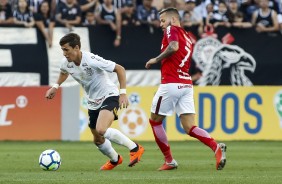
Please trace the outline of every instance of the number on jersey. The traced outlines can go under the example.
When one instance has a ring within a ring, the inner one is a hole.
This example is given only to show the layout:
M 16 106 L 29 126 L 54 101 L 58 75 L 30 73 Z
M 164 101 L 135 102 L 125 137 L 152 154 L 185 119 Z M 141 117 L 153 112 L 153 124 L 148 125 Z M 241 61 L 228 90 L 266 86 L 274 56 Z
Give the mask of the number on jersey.
M 186 41 L 185 49 L 187 52 L 187 53 L 183 59 L 182 60 L 179 66 L 182 67 L 184 66 L 186 61 L 188 61 L 188 59 L 191 53 L 191 51 L 189 47 L 191 44 L 192 46 L 192 43 L 190 39 L 184 34 L 184 37 Z

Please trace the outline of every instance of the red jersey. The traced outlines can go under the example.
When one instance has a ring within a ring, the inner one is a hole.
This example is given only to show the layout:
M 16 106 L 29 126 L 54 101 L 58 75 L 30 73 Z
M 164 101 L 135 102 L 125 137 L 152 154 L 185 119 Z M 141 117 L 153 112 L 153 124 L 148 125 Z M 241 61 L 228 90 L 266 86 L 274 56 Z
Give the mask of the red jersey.
M 192 84 L 192 80 L 190 75 L 188 73 L 191 63 L 191 59 L 192 55 L 193 47 L 192 41 L 189 35 L 183 28 L 175 26 L 168 26 L 165 31 L 164 34 L 162 42 L 161 52 L 162 52 L 168 47 L 169 43 L 173 41 L 177 41 L 179 45 L 179 49 L 175 53 L 161 61 L 161 82 L 162 84 L 169 83 L 177 83 Z

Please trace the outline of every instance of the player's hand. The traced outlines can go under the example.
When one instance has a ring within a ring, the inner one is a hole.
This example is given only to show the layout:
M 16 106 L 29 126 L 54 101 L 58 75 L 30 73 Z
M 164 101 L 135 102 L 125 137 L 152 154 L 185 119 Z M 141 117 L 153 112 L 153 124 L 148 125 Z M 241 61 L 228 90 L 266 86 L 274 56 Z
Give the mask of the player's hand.
M 151 59 L 146 63 L 145 68 L 149 69 L 153 63 L 154 64 L 158 62 L 157 61 L 156 58 L 153 58 Z
M 127 98 L 126 94 L 120 94 L 119 101 L 119 105 L 120 109 L 125 108 L 127 108 L 129 104 L 128 98 Z
M 57 90 L 57 89 L 53 87 L 49 89 L 46 93 L 45 97 L 48 101 L 48 99 L 53 99 L 56 94 Z

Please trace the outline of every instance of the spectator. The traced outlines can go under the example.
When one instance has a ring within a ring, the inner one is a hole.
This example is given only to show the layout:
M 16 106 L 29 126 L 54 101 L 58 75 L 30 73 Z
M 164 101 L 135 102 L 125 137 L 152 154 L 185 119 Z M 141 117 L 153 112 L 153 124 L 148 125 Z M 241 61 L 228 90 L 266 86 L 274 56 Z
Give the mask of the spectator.
M 282 0 L 273 0 L 275 3 L 274 8 L 272 8 L 272 7 L 270 4 L 270 8 L 271 8 L 275 10 L 277 13 L 279 28 L 282 35 Z M 271 1 L 270 3 L 271 5 Z
M 59 26 L 63 26 L 68 28 L 71 32 L 73 30 L 73 26 L 79 26 L 81 23 L 81 10 L 79 5 L 77 5 L 76 0 L 66 0 L 66 3 L 62 2 L 59 4 L 58 5 L 58 11 L 56 15 L 56 22 Z
M 253 13 L 258 9 L 259 9 L 259 0 L 242 0 L 242 2 L 240 6 L 240 11 L 244 13 L 243 14 L 246 16 L 246 20 L 251 22 Z
M 43 35 L 48 44 L 49 47 L 52 47 L 53 34 L 53 30 L 55 25 L 55 18 L 51 15 L 51 11 L 49 2 L 46 0 L 44 0 L 39 6 L 39 11 L 34 16 L 36 25 Z
M 16 4 L 18 4 L 18 0 L 8 0 L 8 2 L 11 6 L 12 13 L 13 12 L 16 10 L 17 10 L 18 5 Z
M 0 26 L 2 25 L 6 25 L 13 24 L 13 16 L 11 7 L 7 0 L 0 0 Z
M 163 3 L 163 9 L 165 9 L 171 7 L 172 7 L 176 8 L 177 6 L 177 0 L 164 0 Z
M 121 42 L 121 15 L 120 11 L 115 8 L 112 3 L 112 0 L 104 0 L 102 4 L 99 7 L 99 11 L 97 14 L 97 22 L 98 24 L 109 25 L 112 30 L 116 33 L 116 36 L 113 44 L 116 47 L 120 46 Z
M 122 25 L 126 26 L 129 25 L 135 25 L 136 22 L 135 9 L 133 4 L 126 4 L 123 9 L 122 16 Z
M 204 18 L 206 18 L 208 14 L 207 11 L 207 7 L 208 5 L 212 5 L 213 8 L 213 4 L 211 0 L 196 0 L 196 6 L 194 11 L 195 11 L 199 14 Z
M 137 16 L 137 20 L 136 25 L 147 25 L 151 27 L 149 28 L 155 27 L 159 27 L 160 25 L 158 11 L 156 7 L 152 6 L 152 4 L 153 0 L 143 0 L 143 4 L 138 6 L 137 9 L 137 13 L 136 11 Z
M 244 15 L 239 9 L 239 2 L 238 4 L 237 0 L 230 0 L 228 4 L 228 19 L 230 23 L 231 23 L 233 27 L 240 28 L 248 28 L 252 27 L 252 26 L 251 22 L 247 21 L 245 16 Z
M 14 23 L 17 25 L 23 25 L 25 27 L 33 27 L 35 23 L 33 15 L 31 11 L 29 10 L 28 5 L 26 0 L 18 0 L 18 6 L 17 10 L 14 11 L 13 15 L 14 19 Z
M 183 16 L 182 21 L 181 21 L 183 26 L 185 30 L 190 29 L 196 29 L 196 31 L 197 35 L 201 35 L 203 32 L 203 20 L 202 16 L 195 11 L 196 3 L 196 1 L 194 0 L 185 0 L 186 4 L 185 6 L 185 10 L 186 10 Z
M 213 15 L 214 9 L 213 10 L 213 5 L 214 4 L 210 3 L 206 5 L 206 12 L 207 12 L 206 16 L 203 16 L 203 21 L 205 26 L 209 23 L 207 21 L 211 19 Z
M 221 1 L 224 1 L 222 0 L 211 0 L 211 4 L 212 2 L 214 6 L 214 11 L 217 11 L 219 9 L 219 5 Z
M 113 4 L 116 9 L 120 10 L 121 14 L 123 11 L 122 9 L 127 5 L 129 5 L 129 4 L 134 6 L 135 9 L 136 7 L 136 0 L 113 0 Z
M 88 18 L 92 19 L 93 18 L 92 13 L 94 14 L 95 17 L 95 15 L 94 11 L 95 13 L 98 9 L 98 7 L 99 3 L 98 0 L 78 0 L 79 2 L 80 7 L 82 14 L 82 21 L 84 25 L 86 22 L 90 21 L 89 20 L 85 21 L 86 17 L 86 14 L 88 14 Z M 93 20 L 90 20 L 93 24 L 94 20 Z
M 210 25 L 211 25 L 216 28 L 216 27 L 220 26 L 229 27 L 232 25 L 229 22 L 227 12 L 227 6 L 225 2 L 224 1 L 220 1 L 218 5 L 218 10 L 214 11 L 212 16 L 210 18 L 208 15 L 207 19 L 207 23 Z
M 83 26 L 92 26 L 96 25 L 96 21 L 95 14 L 93 11 L 87 11 L 85 15 L 85 20 L 84 18 Z
M 271 9 L 276 11 L 277 15 L 278 14 L 282 13 L 281 10 L 282 1 L 280 0 L 269 0 L 269 4 L 268 5 L 270 9 L 271 7 Z
M 255 26 L 256 31 L 260 33 L 263 32 L 275 32 L 279 30 L 278 20 L 277 13 L 273 10 L 268 7 L 269 5 L 269 0 L 260 0 L 259 4 L 260 8 L 254 12 L 252 18 L 252 22 L 253 26 Z
M 244 20 L 244 16 L 242 12 L 239 11 L 235 13 L 233 17 L 234 18 L 232 23 L 231 23 L 233 27 L 240 28 L 250 28 L 252 27 L 252 23 Z
M 40 4 L 44 1 L 42 0 L 28 0 L 28 4 L 30 11 L 32 11 L 33 14 L 37 13 L 38 11 L 39 13 L 39 8 Z

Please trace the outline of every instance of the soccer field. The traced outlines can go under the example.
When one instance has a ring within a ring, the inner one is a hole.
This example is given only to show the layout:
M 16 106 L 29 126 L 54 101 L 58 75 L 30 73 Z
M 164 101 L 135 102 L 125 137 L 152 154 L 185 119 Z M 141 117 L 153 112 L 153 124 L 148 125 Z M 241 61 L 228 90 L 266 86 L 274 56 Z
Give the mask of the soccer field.
M 20 183 L 31 184 L 51 183 L 70 184 L 79 184 L 94 183 L 99 184 L 106 183 L 113 184 L 117 183 L 124 184 L 162 184 L 167 183 L 180 184 L 185 183 L 198 184 L 229 184 L 233 183 L 244 184 L 256 184 L 261 183 L 266 184 L 282 183 L 282 142 L 266 141 L 240 141 L 225 142 L 227 146 L 227 163 L 225 168 L 221 171 L 215 170 L 215 161 L 213 153 L 209 148 L 197 141 L 171 142 L 171 147 L 173 154 L 179 165 L 178 170 L 166 171 L 157 171 L 156 169 L 164 163 L 163 158 L 160 151 L 154 142 L 140 142 L 145 148 L 145 152 L 140 163 L 131 168 L 127 166 L 129 159 L 129 153 L 127 149 L 118 145 L 113 144 L 117 151 L 123 156 L 124 160 L 123 164 L 111 171 L 99 171 L 100 166 L 106 162 L 107 158 L 99 152 L 91 142 L 15 142 L 5 141 L 0 143 L 0 184 Z M 60 153 L 62 160 L 62 165 L 58 171 L 45 171 L 41 170 L 38 164 L 38 159 L 41 152 L 49 148 L 55 149 Z

